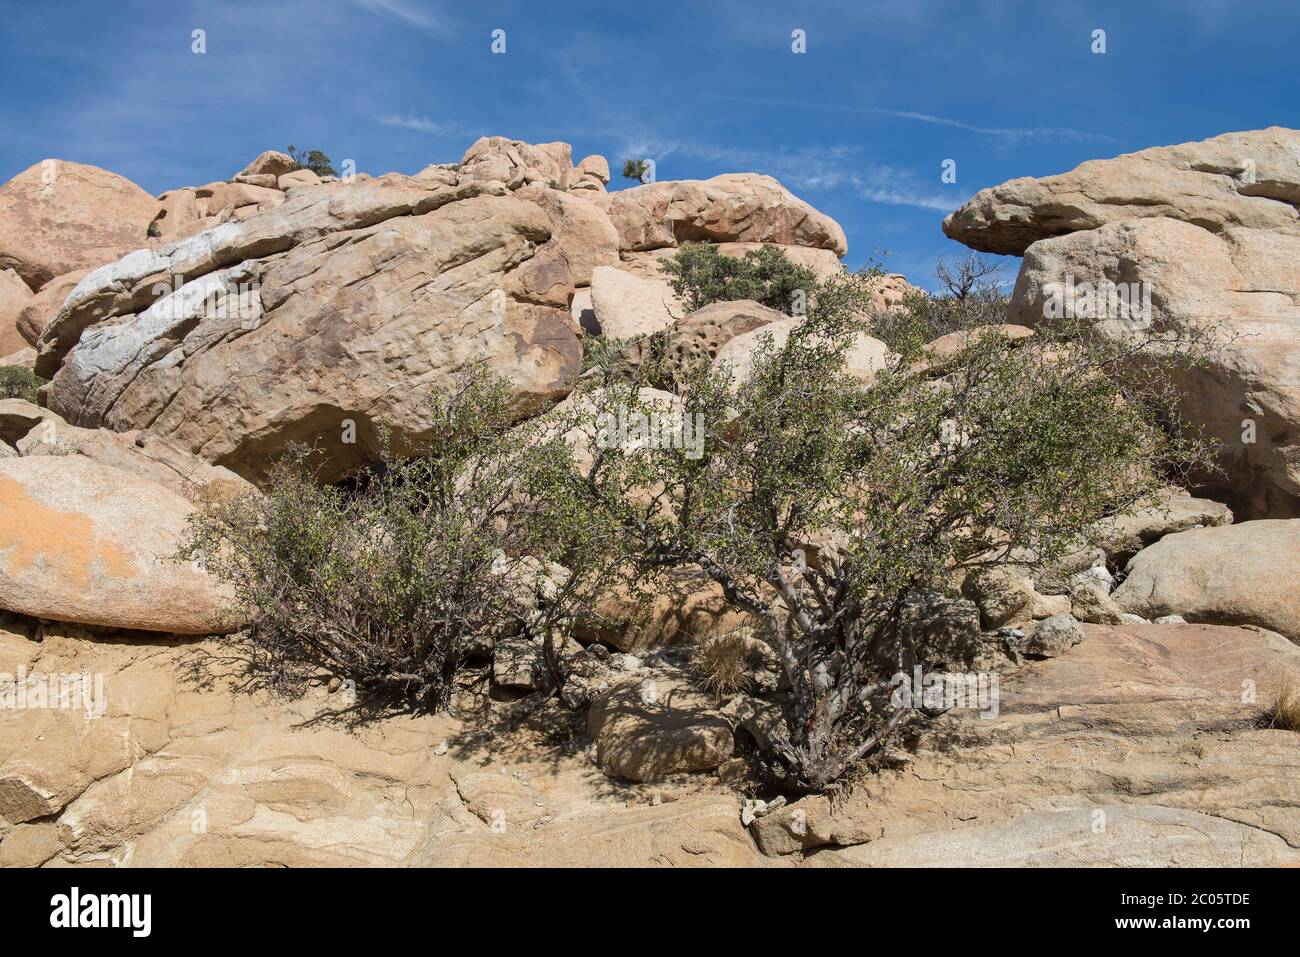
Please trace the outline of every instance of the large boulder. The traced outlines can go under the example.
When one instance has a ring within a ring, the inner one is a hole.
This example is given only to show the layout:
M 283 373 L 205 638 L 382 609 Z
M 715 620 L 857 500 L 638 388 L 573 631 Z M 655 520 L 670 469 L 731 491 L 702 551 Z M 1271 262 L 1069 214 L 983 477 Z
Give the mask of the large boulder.
M 658 676 L 624 681 L 595 698 L 588 713 L 587 730 L 596 746 L 598 764 L 606 773 L 617 778 L 643 782 L 659 781 L 671 775 L 715 769 L 733 754 L 734 742 L 732 726 L 713 706 L 711 701 L 691 688 L 679 677 Z
M 231 630 L 243 623 L 229 616 L 231 596 L 202 570 L 190 564 L 172 561 L 193 508 L 184 498 L 164 486 L 77 455 L 0 459 L 0 608 L 36 617 L 115 628 L 190 634 L 205 634 Z
M 146 244 L 148 227 L 158 210 L 158 202 L 140 187 L 121 176 L 96 167 L 49 158 L 28 168 L 0 187 L 0 269 L 13 268 L 33 292 L 58 275 L 112 261 Z
M 161 485 L 189 499 L 203 496 L 222 499 L 255 493 L 254 485 L 227 469 L 210 464 L 171 441 L 142 430 L 120 433 L 105 429 L 84 429 L 64 423 L 48 410 L 30 406 L 29 420 L 39 412 L 43 418 L 13 443 L 20 456 L 81 456 Z M 12 406 L 22 400 L 0 401 L 0 423 L 5 417 L 5 405 Z
M 514 195 L 535 203 L 544 209 L 550 222 L 552 231 L 552 243 L 556 244 L 567 262 L 573 283 L 579 286 L 593 284 L 593 272 L 596 268 L 616 266 L 619 261 L 619 237 L 607 215 L 579 194 L 571 194 L 539 185 L 521 188 Z
M 733 382 L 742 383 L 750 378 L 755 360 L 761 347 L 768 341 L 776 351 L 784 348 L 792 332 L 802 324 L 802 318 L 784 318 L 734 337 L 719 349 L 714 362 L 716 368 L 730 367 Z M 881 369 L 885 368 L 892 354 L 884 343 L 864 332 L 858 332 L 845 355 L 844 371 L 865 384 L 870 384 Z
M 13 269 L 0 270 L 0 356 L 7 356 L 28 346 L 28 342 L 22 335 L 19 328 L 19 320 L 22 313 L 34 297 L 32 291 Z
M 643 185 L 614 193 L 608 212 L 620 234 L 624 251 L 638 251 L 675 246 L 684 241 L 775 243 L 827 249 L 842 257 L 848 247 L 843 230 L 835 221 L 792 194 L 771 177 L 751 173 L 722 174 L 707 180 L 667 181 Z
M 278 176 L 290 173 L 297 169 L 297 164 L 288 154 L 278 151 L 271 150 L 261 153 L 236 176 L 259 176 L 263 175 Z
M 24 341 L 31 346 L 37 345 L 48 322 L 56 315 L 71 292 L 90 270 L 80 269 L 54 278 L 43 285 L 22 308 L 17 319 L 17 330 Z
M 1182 419 L 1220 443 L 1219 472 L 1197 477 L 1199 486 L 1246 518 L 1300 516 L 1300 274 L 1294 266 L 1300 258 L 1300 132 L 1274 127 L 1085 163 L 1070 173 L 1038 180 L 1020 179 L 980 193 L 945 221 L 945 232 L 974 248 L 1025 255 L 1007 314 L 1010 321 L 1031 327 L 1058 322 L 1071 305 L 1108 336 L 1134 338 L 1155 332 L 1215 329 L 1221 344 L 1208 367 L 1176 371 Z M 1104 283 L 1115 283 L 1139 309 L 1123 309 Z
M 1220 526 L 1232 523 L 1233 513 L 1227 506 L 1209 499 L 1192 496 L 1181 488 L 1171 487 L 1158 494 L 1152 502 L 1134 510 L 1103 520 L 1095 530 L 1097 544 L 1104 550 L 1112 563 L 1122 564 L 1144 548 L 1167 535 L 1200 527 Z
M 572 168 L 572 148 L 568 143 L 556 142 L 536 145 L 500 136 L 480 137 L 463 155 L 459 168 L 460 182 L 476 181 L 480 182 L 493 181 L 500 182 L 513 189 L 532 184 L 551 185 L 558 187 L 566 171 Z
M 141 250 L 84 278 L 42 334 L 37 367 L 51 378 L 47 404 L 74 425 L 130 431 L 147 425 L 151 432 L 245 476 L 254 477 L 291 441 L 315 443 L 325 452 L 325 480 L 376 459 L 379 429 L 387 428 L 397 451 L 415 448 L 432 433 L 429 393 L 449 389 L 462 369 L 479 362 L 511 383 L 514 406 L 521 417 L 568 393 L 580 367 L 581 347 L 566 310 L 574 288 L 562 255 L 541 256 L 552 233 L 546 214 L 536 204 L 505 195 L 500 185 L 472 183 L 456 187 L 393 175 L 356 183 L 297 187 L 283 204 L 240 222 L 229 222 L 157 250 Z
M 752 300 L 735 300 L 711 303 L 677 321 L 668 331 L 664 348 L 668 376 L 677 382 L 695 363 L 712 363 L 730 340 L 762 327 L 788 320 L 787 316 Z M 634 365 L 649 358 L 647 346 L 634 344 L 626 352 Z
M 600 335 L 613 340 L 633 339 L 663 331 L 673 326 L 684 314 L 683 308 L 666 281 L 638 277 L 615 267 L 602 265 L 595 268 L 591 281 L 591 304 Z
M 1024 177 L 981 191 L 943 220 L 943 230 L 949 237 L 984 252 L 1022 256 L 1031 244 L 1043 239 L 1096 228 L 1115 222 L 1145 218 L 1173 218 L 1218 234 L 1230 227 L 1294 230 L 1300 193 L 1300 132 L 1279 126 L 1262 130 L 1234 132 L 1198 142 L 1152 148 L 1106 160 L 1089 160 L 1068 173 L 1040 178 Z
M 1200 528 L 1168 535 L 1138 553 L 1128 565 L 1127 577 L 1112 596 L 1123 611 L 1150 619 L 1176 614 L 1191 622 L 1252 625 L 1270 629 L 1300 643 L 1300 519 L 1251 521 L 1234 525 Z

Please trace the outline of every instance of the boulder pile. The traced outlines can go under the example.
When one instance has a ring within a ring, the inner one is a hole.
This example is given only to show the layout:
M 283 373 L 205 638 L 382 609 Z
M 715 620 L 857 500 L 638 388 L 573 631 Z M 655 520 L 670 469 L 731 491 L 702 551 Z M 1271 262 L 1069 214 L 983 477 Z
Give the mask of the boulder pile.
M 1274 127 L 1083 163 L 1068 173 L 1042 178 L 1021 178 L 981 191 L 943 221 L 945 234 L 977 250 L 1024 256 L 1012 296 L 1008 321 L 1034 327 L 1060 319 L 1067 309 L 1095 320 L 1105 335 L 1136 336 L 1153 331 L 1211 329 L 1224 345 L 1210 367 L 1179 374 L 1184 420 L 1220 442 L 1219 474 L 1204 476 L 1204 490 L 1246 518 L 1295 518 L 1300 512 L 1300 269 L 1300 131 Z M 1120 308 L 1110 291 L 1122 289 L 1143 306 L 1138 315 Z
M 750 300 L 687 309 L 659 268 L 683 243 L 708 240 L 733 257 L 771 243 L 822 279 L 840 272 L 847 241 L 838 224 L 765 175 L 740 173 L 612 191 L 605 157 L 574 158 L 570 145 L 482 137 L 460 159 L 404 175 L 321 177 L 270 150 L 229 179 L 150 196 L 118 175 L 69 162 L 45 160 L 0 187 L 0 365 L 26 365 L 46 380 L 38 403 L 0 398 L 0 679 L 37 672 L 103 679 L 88 708 L 0 709 L 0 866 L 114 865 L 841 864 L 1293 864 L 1300 861 L 1293 732 L 1268 725 L 1268 696 L 1300 679 L 1300 279 L 1300 133 L 1275 127 L 1088 163 L 1063 176 L 1018 180 L 979 193 L 943 223 L 947 234 L 977 249 L 1025 256 L 1002 335 L 1018 342 L 1055 320 L 1049 299 L 1082 285 L 1133 284 L 1150 295 L 1150 324 L 1092 315 L 1107 336 L 1210 327 L 1229 333 L 1215 366 L 1180 378 L 1186 420 L 1222 440 L 1222 472 L 1099 525 L 1093 547 L 1034 577 L 1013 562 L 908 598 L 899 617 L 909 661 L 994 682 L 977 707 L 921 701 L 924 717 L 844 800 L 776 798 L 759 770 L 788 744 L 782 681 L 758 626 L 698 566 L 677 570 L 653 596 L 615 590 L 596 601 L 556 653 L 561 681 L 539 642 L 505 633 L 479 647 L 450 715 L 385 717 L 360 730 L 344 728 L 348 691 L 335 675 L 299 701 L 244 691 L 216 636 L 244 628 L 248 614 L 202 564 L 177 558 L 197 497 L 248 495 L 290 443 L 306 441 L 322 451 L 322 480 L 343 479 L 378 459 L 383 434 L 397 453 L 421 446 L 437 426 L 426 400 L 475 364 L 502 375 L 519 419 L 571 396 L 593 342 L 639 362 L 656 333 L 673 377 L 693 363 L 712 362 L 743 379 L 762 336 L 782 341 L 801 320 Z M 722 639 L 751 653 L 743 689 L 703 691 L 697 650 Z M 884 343 L 862 334 L 847 367 L 867 384 L 892 356 Z M 937 380 L 966 337 L 958 332 L 929 343 L 922 371 Z M 901 275 L 878 281 L 876 308 L 887 310 L 915 291 Z M 580 459 L 591 438 L 568 434 Z

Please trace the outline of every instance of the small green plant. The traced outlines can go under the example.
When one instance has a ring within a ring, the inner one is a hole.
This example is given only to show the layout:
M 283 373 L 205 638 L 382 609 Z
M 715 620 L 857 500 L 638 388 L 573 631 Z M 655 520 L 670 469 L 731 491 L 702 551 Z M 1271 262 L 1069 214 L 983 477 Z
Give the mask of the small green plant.
M 31 370 L 21 366 L 0 367 L 0 398 L 19 398 L 35 404 L 37 400 L 37 393 L 40 387 L 46 384 L 46 380 L 38 376 Z
M 296 169 L 307 169 L 315 173 L 319 176 L 334 176 L 338 175 L 328 155 L 319 150 L 300 150 L 291 145 L 285 150 L 296 165 Z
M 644 183 L 649 172 L 650 168 L 648 162 L 643 159 L 628 159 L 624 161 L 622 168 L 622 177 Z
M 816 275 L 808 268 L 791 263 L 779 248 L 770 244 L 746 252 L 742 258 L 722 255 L 714 243 L 687 242 L 681 247 L 674 258 L 664 260 L 659 268 L 669 276 L 674 290 L 692 311 L 714 302 L 750 299 L 787 314 L 802 313 L 811 301 L 819 284 Z

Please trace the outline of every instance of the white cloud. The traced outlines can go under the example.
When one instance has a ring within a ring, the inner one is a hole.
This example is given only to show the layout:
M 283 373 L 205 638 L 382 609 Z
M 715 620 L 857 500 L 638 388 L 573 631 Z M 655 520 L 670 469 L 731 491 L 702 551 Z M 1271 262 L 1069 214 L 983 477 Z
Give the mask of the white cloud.
M 417 116 L 409 112 L 405 117 L 393 114 L 380 116 L 376 119 L 381 124 L 409 129 L 442 136 L 453 136 L 461 134 L 459 127 L 453 123 L 435 121 L 425 116 Z
M 369 12 L 399 20 L 428 32 L 440 32 L 446 28 L 446 23 L 421 5 L 411 3 L 406 0 L 354 0 L 358 5 Z
M 709 94 L 718 98 L 759 106 L 883 116 L 911 120 L 931 125 L 946 126 L 1013 142 L 1051 140 L 1084 141 L 1092 140 L 1115 141 L 1112 136 L 1064 127 L 983 127 L 955 119 L 914 111 L 898 110 L 881 107 L 809 102 L 780 99 L 741 97 L 718 94 Z

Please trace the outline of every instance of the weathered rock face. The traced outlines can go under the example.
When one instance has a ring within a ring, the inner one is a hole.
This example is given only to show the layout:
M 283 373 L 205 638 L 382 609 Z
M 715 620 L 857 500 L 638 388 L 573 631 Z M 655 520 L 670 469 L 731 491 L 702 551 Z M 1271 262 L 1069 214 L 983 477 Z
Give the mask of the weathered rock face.
M 516 191 L 515 196 L 537 204 L 545 210 L 551 225 L 553 242 L 559 249 L 568 265 L 573 283 L 578 286 L 593 284 L 593 272 L 597 267 L 618 265 L 619 237 L 606 214 L 579 194 L 570 194 L 543 186 L 528 186 Z
M 753 366 L 761 345 L 770 339 L 772 347 L 779 350 L 784 347 L 791 334 L 804 320 L 797 318 L 784 318 L 728 339 L 718 350 L 714 363 L 717 368 L 729 367 L 734 382 L 740 383 L 748 380 L 753 371 Z M 864 332 L 859 332 L 846 354 L 844 372 L 869 385 L 873 381 L 877 372 L 887 366 L 891 353 L 885 344 Z
M 661 678 L 634 679 L 618 684 L 594 700 L 588 713 L 587 731 L 596 744 L 598 763 L 608 775 L 633 781 L 654 782 L 674 774 L 712 770 L 732 755 L 734 742 L 731 724 L 712 708 L 712 702 L 682 682 Z
M 943 221 L 946 235 L 979 251 L 1022 256 L 1031 244 L 1043 239 L 1097 228 L 1110 223 L 1143 218 L 1173 218 L 1218 234 L 1230 227 L 1291 230 L 1296 226 L 1300 199 L 1300 132 L 1278 126 L 1262 130 L 1229 133 L 1203 141 L 1149 149 L 1107 160 L 1088 161 L 1068 173 L 1041 178 L 1022 177 L 980 192 Z
M 759 328 L 789 319 L 785 315 L 751 300 L 717 301 L 689 314 L 675 323 L 668 331 L 665 347 L 669 377 L 679 379 L 697 362 L 712 363 L 725 345 L 733 339 Z M 643 344 L 634 344 L 625 349 L 625 354 L 634 364 L 644 361 L 649 357 Z
M 1151 505 L 1103 521 L 1099 526 L 1097 541 L 1113 563 L 1122 564 L 1143 549 L 1167 535 L 1199 527 L 1216 527 L 1231 524 L 1234 516 L 1227 506 L 1211 500 L 1192 496 L 1178 488 L 1170 488 L 1159 495 Z
M 1055 321 L 1069 289 L 1074 289 L 1074 303 L 1109 336 L 1136 336 L 1146 328 L 1177 330 L 1218 327 L 1225 345 L 1208 369 L 1177 372 L 1183 420 L 1221 443 L 1220 475 L 1202 476 L 1201 486 L 1248 518 L 1300 516 L 1300 269 L 1300 132 L 1275 127 L 1086 163 L 1069 173 L 1040 180 L 1020 179 L 980 193 L 945 221 L 946 233 L 978 249 L 1025 254 L 1009 310 L 1009 321 L 1034 326 Z M 1095 309 L 1097 285 L 1112 282 L 1149 303 L 1149 314 L 1135 320 L 1110 304 Z
M 251 484 L 228 469 L 210 464 L 181 448 L 173 442 L 144 431 L 116 432 L 105 429 L 85 429 L 69 425 L 52 412 L 18 400 L 1 400 L 0 405 L 0 439 L 9 442 L 21 456 L 82 456 L 97 463 L 126 472 L 162 486 L 188 499 L 203 495 L 222 499 L 253 493 L 256 489 Z M 18 429 L 5 428 L 12 422 Z M 10 442 L 11 435 L 22 432 Z
M 1127 578 L 1112 596 L 1123 611 L 1151 619 L 1176 613 L 1191 622 L 1254 625 L 1272 630 L 1300 643 L 1300 519 L 1252 521 L 1234 525 L 1196 529 L 1169 535 L 1138 553 L 1129 564 Z
M 34 366 L 36 355 L 35 350 L 30 347 L 26 347 L 6 356 L 0 356 L 0 367 L 11 366 L 22 366 L 30 369 Z
M 841 256 L 848 250 L 843 230 L 830 218 L 794 196 L 771 177 L 751 173 L 724 174 L 704 181 L 687 180 L 653 183 L 613 193 L 608 213 L 619 233 L 624 251 L 640 251 L 675 246 L 684 241 L 775 243 L 831 250 Z
M 276 177 L 294 172 L 296 164 L 288 154 L 278 151 L 271 150 L 261 153 L 236 176 L 247 176 L 270 175 Z
M 498 181 L 512 189 L 536 183 L 544 186 L 553 183 L 558 187 L 564 172 L 572 167 L 572 149 L 567 143 L 557 142 L 534 145 L 500 136 L 480 137 L 466 152 L 462 158 L 459 170 L 461 181 Z
M 33 297 L 32 291 L 13 269 L 0 270 L 0 356 L 7 356 L 25 347 L 29 344 L 19 331 L 19 319 L 23 310 L 29 305 Z
M 224 616 L 231 596 L 203 571 L 183 563 L 172 562 L 192 508 L 187 501 L 165 487 L 78 455 L 0 459 L 0 608 L 32 616 L 116 628 L 202 635 L 231 630 L 243 623 Z
M 1300 815 L 1294 801 L 1300 782 L 1293 732 L 1258 729 L 1261 705 L 1279 684 L 1300 679 L 1300 650 L 1279 638 L 1247 629 L 1195 625 L 1085 626 L 1086 640 L 1064 654 L 1002 676 L 997 714 L 971 709 L 949 711 L 918 735 L 912 760 L 872 777 L 834 808 L 823 798 L 806 798 L 758 820 L 751 829 L 760 847 L 771 855 L 825 847 L 806 862 L 813 865 L 1012 866 L 1127 864 L 1153 866 L 1300 863 Z M 1261 703 L 1243 701 L 1242 682 L 1248 678 L 1260 687 Z
M 652 807 L 643 788 L 606 780 L 583 754 L 560 754 L 526 730 L 491 733 L 447 715 L 385 718 L 353 730 L 334 718 L 347 704 L 324 692 L 294 701 L 247 693 L 224 648 L 213 641 L 177 647 L 173 639 L 97 642 L 71 626 L 7 622 L 0 615 L 0 671 L 12 675 L 104 675 L 94 717 L 81 709 L 0 709 L 0 865 L 243 866 L 601 866 L 751 866 L 765 863 L 739 822 L 736 799 L 726 793 L 663 789 L 669 800 Z M 190 680 L 188 667 L 200 661 L 206 682 Z
M 478 183 L 456 188 L 394 175 L 361 183 L 297 188 L 284 204 L 241 222 L 228 223 L 155 251 L 143 250 L 86 276 L 42 335 L 38 366 L 53 374 L 47 404 L 74 424 L 125 431 L 143 427 L 241 475 L 255 475 L 291 440 L 319 441 L 329 457 L 328 473 L 338 475 L 374 457 L 376 428 L 388 426 L 399 449 L 420 441 L 430 427 L 427 396 L 449 386 L 459 370 L 479 360 L 511 382 L 520 414 L 567 393 L 580 365 L 580 345 L 566 313 L 572 278 L 562 257 L 543 262 L 534 253 L 552 234 L 541 208 Z
M 609 266 L 597 266 L 592 278 L 590 295 L 594 318 L 601 336 L 616 340 L 637 338 L 660 332 L 673 326 L 682 317 L 684 310 L 667 282 L 639 277 L 620 269 Z
M 112 261 L 147 243 L 147 229 L 158 210 L 158 201 L 129 180 L 96 167 L 49 158 L 28 168 L 0 187 L 0 270 L 13 268 L 33 292 L 56 276 Z
M 58 313 L 63 303 L 71 292 L 90 270 L 84 269 L 56 277 L 45 284 L 27 303 L 20 312 L 17 321 L 17 330 L 25 342 L 33 346 L 39 342 L 40 336 L 48 322 Z

